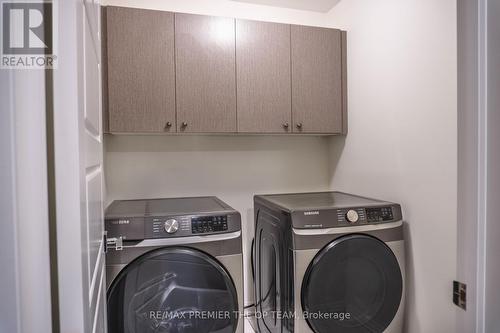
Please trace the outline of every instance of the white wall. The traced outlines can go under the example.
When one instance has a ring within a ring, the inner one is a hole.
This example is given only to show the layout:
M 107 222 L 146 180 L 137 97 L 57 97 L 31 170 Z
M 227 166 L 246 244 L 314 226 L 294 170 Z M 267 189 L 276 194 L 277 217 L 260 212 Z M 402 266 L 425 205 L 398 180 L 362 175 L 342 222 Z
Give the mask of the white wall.
M 124 199 L 210 195 L 216 195 L 239 211 L 242 216 L 243 232 L 246 236 L 245 255 L 250 259 L 249 252 L 250 244 L 253 237 L 253 194 L 327 190 L 329 181 L 328 160 L 328 139 L 324 137 L 234 136 L 122 136 L 112 135 L 106 137 L 106 152 L 105 157 L 107 192 L 107 200 Z M 248 258 L 245 269 L 246 279 L 246 304 L 253 303 L 253 296 L 250 266 Z
M 331 11 L 331 24 L 348 30 L 348 71 L 349 133 L 344 141 L 332 137 L 331 188 L 392 200 L 402 203 L 406 220 L 408 286 L 406 332 L 440 333 L 455 332 L 455 308 L 451 301 L 452 282 L 456 273 L 457 119 L 456 4 L 455 0 L 380 0 L 376 1 L 358 0 L 344 0 Z

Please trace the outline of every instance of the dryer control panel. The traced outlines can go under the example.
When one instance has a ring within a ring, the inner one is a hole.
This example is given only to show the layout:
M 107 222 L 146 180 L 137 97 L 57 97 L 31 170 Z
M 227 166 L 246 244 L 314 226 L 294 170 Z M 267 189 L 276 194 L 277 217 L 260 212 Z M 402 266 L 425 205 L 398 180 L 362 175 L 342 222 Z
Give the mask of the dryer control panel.
M 396 203 L 354 195 L 347 193 L 335 191 L 327 192 L 299 193 L 272 194 L 270 195 L 259 195 L 254 197 L 254 202 L 257 207 L 265 207 L 270 210 L 277 211 L 290 216 L 293 228 L 302 229 L 319 229 L 324 228 L 366 226 L 366 225 L 396 222 L 402 220 L 402 215 L 401 206 Z
M 384 207 L 366 208 L 366 213 L 368 222 L 376 222 L 389 221 L 393 220 L 393 211 L 391 207 L 390 206 L 388 207 Z
M 337 209 L 337 220 L 338 224 L 368 224 L 386 222 L 394 221 L 397 214 L 393 213 L 396 207 L 388 206 L 380 206 L 376 207 L 369 207 L 355 208 Z
M 322 228 L 341 227 L 374 224 L 387 223 L 397 221 L 402 219 L 401 208 L 398 204 L 384 205 L 368 207 L 349 207 L 333 209 L 323 209 L 291 212 L 295 228 L 314 229 Z

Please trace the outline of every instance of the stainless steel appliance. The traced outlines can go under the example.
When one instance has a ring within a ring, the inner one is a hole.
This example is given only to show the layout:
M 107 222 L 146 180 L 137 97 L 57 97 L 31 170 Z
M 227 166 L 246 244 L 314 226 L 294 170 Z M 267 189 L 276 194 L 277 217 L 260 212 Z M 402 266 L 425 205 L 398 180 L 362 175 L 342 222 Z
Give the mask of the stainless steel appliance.
M 216 197 L 196 197 L 141 200 L 115 200 L 106 211 L 105 221 L 109 244 L 115 244 L 107 250 L 106 259 L 108 318 L 108 333 L 172 332 L 221 333 L 243 332 L 243 318 L 239 315 L 243 310 L 243 270 L 240 214 Z
M 308 193 L 254 196 L 256 225 L 255 242 L 255 280 L 257 325 L 260 332 L 330 333 L 334 332 L 351 333 L 402 333 L 405 289 L 405 262 L 402 215 L 399 204 L 337 192 Z

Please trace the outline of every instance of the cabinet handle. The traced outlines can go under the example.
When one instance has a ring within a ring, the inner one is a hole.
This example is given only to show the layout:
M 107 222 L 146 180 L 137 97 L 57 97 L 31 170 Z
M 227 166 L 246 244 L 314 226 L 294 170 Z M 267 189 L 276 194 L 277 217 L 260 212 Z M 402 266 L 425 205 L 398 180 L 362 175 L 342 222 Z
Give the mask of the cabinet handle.
M 187 122 L 183 122 L 182 125 L 183 129 L 184 128 L 188 126 L 188 123 Z
M 282 126 L 286 129 L 290 128 L 289 127 L 289 123 L 287 122 L 283 123 Z
M 172 123 L 170 122 L 166 122 L 165 127 L 166 128 L 170 128 L 172 125 Z
M 299 130 L 300 129 L 302 128 L 302 123 L 297 123 L 296 126 Z

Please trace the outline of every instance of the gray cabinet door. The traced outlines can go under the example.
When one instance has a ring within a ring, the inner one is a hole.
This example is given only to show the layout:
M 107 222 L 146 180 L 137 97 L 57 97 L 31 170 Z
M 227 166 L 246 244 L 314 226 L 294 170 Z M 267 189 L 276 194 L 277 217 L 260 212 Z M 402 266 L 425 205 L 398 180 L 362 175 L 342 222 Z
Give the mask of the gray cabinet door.
M 342 133 L 342 67 L 341 30 L 300 26 L 291 26 L 292 89 L 292 109 L 293 131 L 300 133 Z
M 265 133 L 284 133 L 291 132 L 291 84 L 290 61 L 290 25 L 264 22 L 241 20 L 236 20 L 236 51 L 237 85 L 237 100 L 238 132 Z
M 177 120 L 178 131 L 203 133 L 218 132 L 236 132 L 236 89 L 235 66 L 235 19 L 227 18 L 175 13 L 176 63 Z
M 108 96 L 107 101 L 109 113 L 109 132 L 175 132 L 175 86 L 174 43 L 174 14 L 169 12 L 117 7 L 110 7 L 106 9 L 107 47 L 107 81 Z

